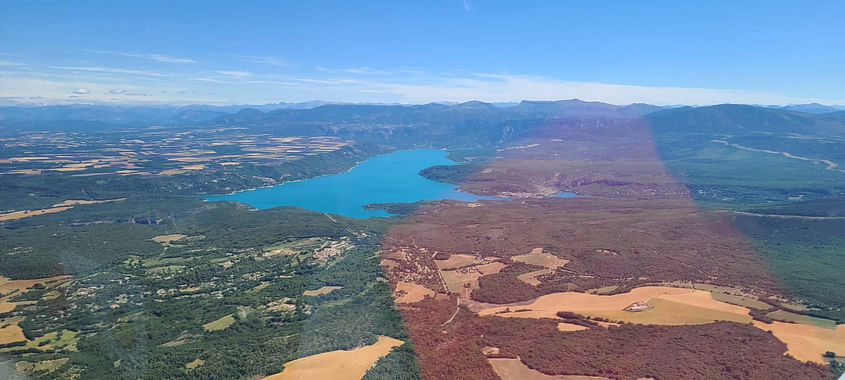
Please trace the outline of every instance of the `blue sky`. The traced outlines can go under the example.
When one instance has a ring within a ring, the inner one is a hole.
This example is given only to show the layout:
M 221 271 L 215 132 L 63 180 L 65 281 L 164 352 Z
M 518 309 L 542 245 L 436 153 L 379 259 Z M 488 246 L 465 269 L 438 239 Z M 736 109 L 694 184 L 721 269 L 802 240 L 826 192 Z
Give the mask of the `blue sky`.
M 578 98 L 616 103 L 709 104 L 725 102 L 779 104 L 810 102 L 845 105 L 845 2 L 749 1 L 451 1 L 161 1 L 117 2 L 77 1 L 0 1 L 0 102 L 249 103 L 318 100 L 353 102 L 507 101 Z

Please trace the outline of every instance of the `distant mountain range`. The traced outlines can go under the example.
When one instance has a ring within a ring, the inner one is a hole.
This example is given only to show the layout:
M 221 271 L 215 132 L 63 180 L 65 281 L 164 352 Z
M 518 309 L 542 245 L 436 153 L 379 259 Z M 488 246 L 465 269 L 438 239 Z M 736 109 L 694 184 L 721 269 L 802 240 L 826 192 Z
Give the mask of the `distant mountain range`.
M 270 128 L 284 128 L 304 134 L 335 133 L 339 130 L 379 130 L 383 133 L 394 133 L 397 128 L 429 126 L 430 132 L 448 134 L 459 130 L 468 133 L 474 128 L 490 127 L 498 131 L 517 128 L 521 125 L 541 120 L 573 118 L 596 119 L 627 119 L 645 117 L 658 129 L 682 125 L 691 131 L 698 129 L 709 132 L 763 129 L 778 132 L 800 133 L 808 128 L 822 134 L 841 133 L 845 111 L 833 106 L 810 104 L 782 106 L 725 105 L 701 107 L 665 107 L 647 104 L 616 105 L 572 99 L 557 101 L 524 101 L 517 103 L 488 103 L 476 101 L 455 104 L 433 103 L 420 105 L 348 104 L 322 102 L 282 103 L 255 105 L 132 106 L 96 105 L 17 106 L 0 107 L 0 126 L 15 130 L 105 128 L 115 125 L 127 126 L 170 125 L 225 125 Z
M 817 103 L 811 103 L 807 104 L 798 104 L 783 106 L 765 106 L 768 108 L 772 108 L 800 112 L 815 114 L 822 114 L 836 112 L 840 112 L 845 110 L 845 106 L 838 106 L 836 105 L 832 106 L 824 105 Z

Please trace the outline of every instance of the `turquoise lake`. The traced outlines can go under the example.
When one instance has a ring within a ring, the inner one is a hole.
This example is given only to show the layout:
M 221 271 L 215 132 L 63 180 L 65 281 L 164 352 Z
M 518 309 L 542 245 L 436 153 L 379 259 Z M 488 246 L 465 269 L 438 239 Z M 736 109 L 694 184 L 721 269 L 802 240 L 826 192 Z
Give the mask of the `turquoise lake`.
M 456 190 L 458 186 L 426 179 L 418 174 L 420 170 L 436 165 L 452 165 L 457 164 L 447 158 L 447 151 L 429 149 L 399 151 L 371 158 L 358 164 L 348 172 L 286 183 L 270 187 L 205 197 L 211 201 L 235 201 L 244 203 L 259 209 L 271 208 L 281 206 L 292 206 L 357 218 L 366 218 L 380 216 L 391 216 L 385 210 L 365 210 L 362 206 L 375 203 L 411 203 L 419 201 L 449 199 L 464 201 L 475 201 L 481 199 L 505 199 L 501 198 L 481 196 Z

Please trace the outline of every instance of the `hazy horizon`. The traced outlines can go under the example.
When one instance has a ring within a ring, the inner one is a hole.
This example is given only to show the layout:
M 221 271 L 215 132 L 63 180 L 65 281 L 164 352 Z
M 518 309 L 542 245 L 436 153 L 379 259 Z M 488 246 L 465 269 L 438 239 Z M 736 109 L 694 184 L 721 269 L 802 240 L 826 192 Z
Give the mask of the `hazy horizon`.
M 37 3 L 3 1 L 0 21 L 0 100 L 4 103 L 31 103 L 48 104 L 102 102 L 137 104 L 257 104 L 322 100 L 330 102 L 354 103 L 507 102 L 523 99 L 554 100 L 575 98 L 614 104 L 707 105 L 726 103 L 781 105 L 812 103 L 845 105 L 845 53 L 836 47 L 844 27 L 834 19 L 844 10 L 842 4 L 810 6 L 785 2 L 767 2 L 765 7 L 748 4 L 677 5 L 673 3 L 629 4 L 558 3 L 541 6 L 518 6 L 466 0 L 434 4 L 403 4 L 376 2 L 363 4 L 317 4 L 258 2 L 237 5 L 190 2 L 131 5 L 115 8 L 106 3 L 52 4 L 48 13 Z

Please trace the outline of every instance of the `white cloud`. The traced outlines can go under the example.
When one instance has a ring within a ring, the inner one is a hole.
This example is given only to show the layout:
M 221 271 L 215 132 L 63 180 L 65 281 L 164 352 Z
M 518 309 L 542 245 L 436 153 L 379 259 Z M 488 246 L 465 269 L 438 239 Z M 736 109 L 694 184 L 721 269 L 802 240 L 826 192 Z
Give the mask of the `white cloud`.
M 10 61 L 4 60 L 0 60 L 0 66 L 18 66 L 22 65 L 21 63 Z
M 366 67 L 359 67 L 355 68 L 351 68 L 339 69 L 338 71 L 346 73 L 356 74 L 369 75 L 390 75 L 392 72 L 381 70 L 377 70 Z
M 373 69 L 368 67 L 356 67 L 335 69 L 318 66 L 314 68 L 318 71 L 328 73 L 343 74 L 366 75 L 390 75 L 394 74 L 390 71 Z
M 235 57 L 241 58 L 253 63 L 262 64 L 266 64 L 276 66 L 292 66 L 292 64 L 280 58 L 275 57 L 263 56 L 236 55 Z
M 223 103 L 262 103 L 284 101 L 305 101 L 317 99 L 342 102 L 421 103 L 444 101 L 457 102 L 476 100 L 491 102 L 507 102 L 523 100 L 554 100 L 578 98 L 584 100 L 623 104 L 638 102 L 666 105 L 684 104 L 703 105 L 726 103 L 769 104 L 795 104 L 800 103 L 845 104 L 845 99 L 800 97 L 754 90 L 643 86 L 607 83 L 570 81 L 535 75 L 472 73 L 463 72 L 433 73 L 399 68 L 389 71 L 366 68 L 328 69 L 322 67 L 295 76 L 230 70 L 187 73 L 147 71 L 97 66 L 56 66 L 51 69 L 22 72 L 0 69 L 0 97 L 42 98 L 46 101 L 70 101 L 70 96 L 83 96 L 88 101 L 121 99 L 127 101 L 157 102 L 187 103 L 192 102 Z M 77 92 L 84 89 L 89 93 Z
M 72 92 L 73 94 L 80 95 L 85 95 L 90 93 L 90 91 L 84 88 L 80 88 L 73 91 Z
M 212 78 L 202 77 L 189 77 L 188 80 L 197 81 L 214 83 L 218 83 L 221 82 L 220 80 Z
M 362 90 L 397 96 L 408 102 L 454 101 L 459 102 L 473 100 L 496 102 L 527 100 L 555 100 L 576 98 L 589 101 L 599 101 L 617 104 L 627 104 L 640 102 L 664 105 L 682 104 L 699 105 L 727 103 L 764 104 L 783 104 L 816 102 L 829 104 L 842 103 L 845 99 L 824 99 L 792 97 L 774 93 L 751 90 L 669 87 L 655 87 L 589 82 L 564 81 L 546 77 L 526 75 L 474 74 L 463 77 L 441 77 L 428 80 L 423 84 L 413 84 L 390 82 L 367 82 Z
M 169 56 L 167 55 L 151 53 L 137 53 L 114 51 L 109 51 L 89 49 L 85 49 L 86 51 L 101 54 L 105 54 L 118 55 L 127 57 L 140 58 L 165 63 L 196 63 L 193 59 Z
M 159 62 L 166 63 L 194 63 L 197 61 L 187 58 L 182 58 L 163 55 L 157 54 L 140 54 L 124 53 L 123 55 L 129 57 L 133 57 L 142 58 Z
M 167 75 L 161 73 L 149 71 L 128 69 L 104 67 L 92 66 L 51 66 L 50 68 L 54 69 L 76 71 L 84 71 L 99 72 L 119 74 L 141 75 L 145 76 L 162 77 L 166 77 Z
M 251 76 L 252 74 L 248 72 L 242 71 L 222 70 L 220 71 L 216 71 L 216 74 L 217 73 L 228 76 L 238 78 L 243 78 Z

